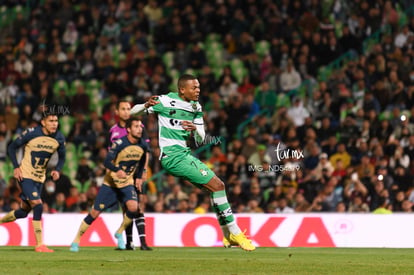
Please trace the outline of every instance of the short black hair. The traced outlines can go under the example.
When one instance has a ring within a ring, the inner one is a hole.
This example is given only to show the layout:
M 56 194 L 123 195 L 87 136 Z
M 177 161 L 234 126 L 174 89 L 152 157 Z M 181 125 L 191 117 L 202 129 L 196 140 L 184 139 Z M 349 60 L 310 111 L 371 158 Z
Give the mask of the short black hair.
M 120 104 L 126 102 L 124 103 L 129 103 L 130 105 L 130 102 L 128 100 L 124 99 L 119 99 L 116 103 L 116 109 L 118 110 L 120 106 Z
M 178 89 L 179 90 L 185 86 L 186 82 L 190 80 L 194 80 L 198 78 L 197 77 L 193 75 L 189 74 L 184 74 L 180 76 L 177 83 Z
M 134 121 L 140 121 L 142 120 L 137 117 L 130 117 L 126 122 L 125 128 L 131 128 L 133 120 Z
M 41 120 L 43 120 L 50 116 L 55 116 L 59 117 L 57 112 L 53 109 L 47 108 L 45 105 L 43 112 L 41 112 Z

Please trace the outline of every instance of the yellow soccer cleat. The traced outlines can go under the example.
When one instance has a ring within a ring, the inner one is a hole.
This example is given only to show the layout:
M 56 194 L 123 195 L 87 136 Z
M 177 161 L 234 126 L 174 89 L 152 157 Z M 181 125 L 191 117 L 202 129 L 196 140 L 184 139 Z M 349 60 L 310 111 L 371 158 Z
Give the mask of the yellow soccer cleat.
M 223 241 L 223 246 L 226 248 L 231 248 L 232 246 L 236 246 L 239 244 L 230 241 L 229 238 L 225 237 L 224 236 L 222 243 Z
M 229 240 L 229 244 L 234 245 L 232 244 L 239 245 L 243 250 L 248 251 L 252 251 L 256 249 L 256 247 L 252 244 L 251 240 L 247 238 L 243 232 L 240 233 L 236 235 L 231 233 L 230 232 Z M 224 242 L 223 240 L 223 245 L 225 245 Z

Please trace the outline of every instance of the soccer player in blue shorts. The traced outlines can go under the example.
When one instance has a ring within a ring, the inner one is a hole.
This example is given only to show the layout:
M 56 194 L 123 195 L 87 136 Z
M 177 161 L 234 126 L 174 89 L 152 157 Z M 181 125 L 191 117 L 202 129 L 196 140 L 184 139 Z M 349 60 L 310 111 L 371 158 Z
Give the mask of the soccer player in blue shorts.
M 88 215 L 85 217 L 80 226 L 76 236 L 70 247 L 70 251 L 75 252 L 79 252 L 79 244 L 81 237 L 100 213 L 119 202 L 127 207 L 126 209 L 123 221 L 121 225 L 115 234 L 118 244 L 118 248 L 124 250 L 126 248 L 122 233 L 128 225 L 132 223 L 132 220 L 138 218 L 138 197 L 134 183 L 140 191 L 142 182 L 136 180 L 141 178 L 146 159 L 147 146 L 141 141 L 142 129 L 141 121 L 136 118 L 131 118 L 126 121 L 127 136 L 113 142 L 103 165 L 107 168 L 107 172 L 104 178 L 104 183 L 100 188 L 93 207 Z
M 196 143 L 202 144 L 205 138 L 205 134 L 202 109 L 198 101 L 200 92 L 200 83 L 196 77 L 188 74 L 184 74 L 178 80 L 178 93 L 172 92 L 165 95 L 153 96 L 145 103 L 135 105 L 131 110 L 131 114 L 135 115 L 143 113 L 155 113 L 158 115 L 159 133 L 159 144 L 161 151 L 160 157 L 162 166 L 168 173 L 188 181 L 199 188 L 203 188 L 209 191 L 213 208 L 216 214 L 224 236 L 223 244 L 226 248 L 236 244 L 246 251 L 254 251 L 255 247 L 238 226 L 229 204 L 225 190 L 225 185 L 205 164 L 191 154 L 191 149 L 188 144 L 190 139 L 195 138 Z
M 58 125 L 58 116 L 45 110 L 39 126 L 25 130 L 20 136 L 9 145 L 8 150 L 8 154 L 14 167 L 14 176 L 18 181 L 22 191 L 20 195 L 22 201 L 21 208 L 10 212 L 0 219 L 0 224 L 14 221 L 18 219 L 27 217 L 28 213 L 33 209 L 33 225 L 36 242 L 35 252 L 55 252 L 43 244 L 42 225 L 41 221 L 43 209 L 41 197 L 42 186 L 46 179 L 47 166 L 50 159 L 54 152 L 58 151 L 58 162 L 54 170 L 52 170 L 50 175 L 54 181 L 58 180 L 60 176 L 60 171 L 65 163 L 65 139 L 62 133 L 57 131 Z M 19 147 L 24 147 L 24 153 L 20 165 L 16 156 L 16 152 Z
M 127 131 L 125 127 L 127 121 L 130 117 L 130 113 L 131 105 L 129 101 L 123 100 L 118 100 L 116 107 L 116 112 L 119 117 L 119 122 L 111 127 L 110 131 L 110 139 L 111 143 L 127 135 Z M 140 240 L 140 249 L 146 251 L 153 250 L 146 244 L 145 221 L 144 213 L 139 206 L 138 209 L 138 219 L 125 228 L 126 240 L 126 250 L 134 250 L 133 235 L 133 224 L 135 223 L 138 233 Z M 146 161 L 144 169 L 142 175 L 142 179 L 137 179 L 144 182 L 146 178 L 146 170 L 148 165 L 149 155 L 149 151 L 146 154 Z M 141 141 L 146 144 L 146 142 L 142 137 Z M 138 199 L 140 194 L 138 190 Z

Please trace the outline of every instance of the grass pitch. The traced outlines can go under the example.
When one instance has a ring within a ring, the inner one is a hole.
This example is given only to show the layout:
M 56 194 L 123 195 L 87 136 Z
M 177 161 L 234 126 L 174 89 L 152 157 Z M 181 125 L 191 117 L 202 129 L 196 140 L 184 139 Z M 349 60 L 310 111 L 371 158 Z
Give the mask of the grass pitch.
M 210 248 L 199 247 L 195 248 L 156 247 L 153 251 L 118 251 L 111 247 L 81 247 L 78 253 L 69 252 L 69 247 L 54 247 L 56 253 L 35 253 L 32 247 L 7 247 L 0 247 L 0 274 L 34 274 L 38 275 L 49 274 L 171 274 L 277 274 L 327 274 L 331 275 L 340 274 L 414 274 L 414 249 L 361 249 L 339 248 L 269 248 L 259 247 L 255 252 L 246 252 L 238 248 L 227 249 L 218 247 Z

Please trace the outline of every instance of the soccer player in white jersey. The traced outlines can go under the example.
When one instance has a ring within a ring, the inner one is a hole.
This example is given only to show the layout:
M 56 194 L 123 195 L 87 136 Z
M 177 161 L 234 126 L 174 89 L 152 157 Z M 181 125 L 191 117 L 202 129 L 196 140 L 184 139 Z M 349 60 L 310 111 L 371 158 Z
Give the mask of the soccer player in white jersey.
M 205 138 L 205 134 L 202 108 L 198 101 L 200 92 L 200 84 L 196 76 L 185 74 L 178 79 L 178 93 L 172 92 L 165 95 L 153 96 L 145 103 L 135 105 L 131 110 L 131 115 L 137 115 L 143 113 L 155 113 L 158 115 L 159 131 L 159 144 L 161 151 L 161 163 L 163 167 L 168 173 L 188 181 L 199 188 L 204 188 L 210 192 L 211 202 L 224 235 L 223 244 L 226 247 L 235 246 L 239 245 L 243 249 L 247 251 L 252 251 L 256 248 L 240 229 L 236 222 L 226 195 L 224 183 L 202 162 L 191 154 L 191 150 L 187 143 L 194 137 L 197 143 L 201 144 Z

